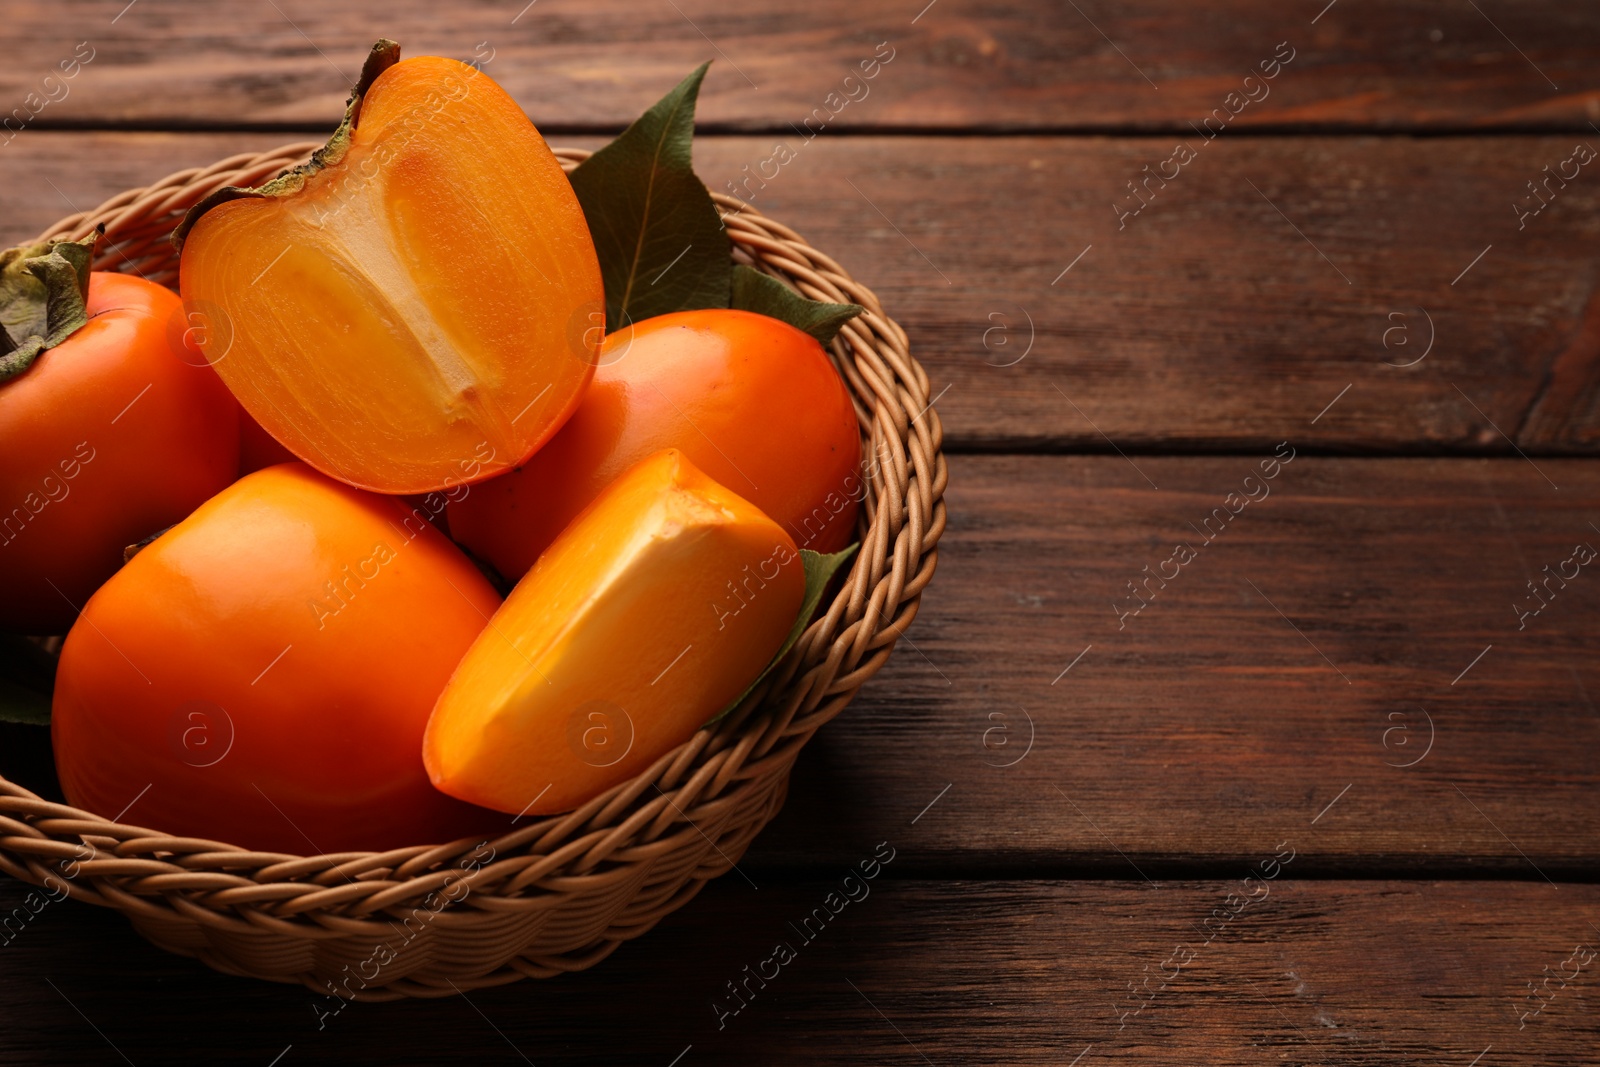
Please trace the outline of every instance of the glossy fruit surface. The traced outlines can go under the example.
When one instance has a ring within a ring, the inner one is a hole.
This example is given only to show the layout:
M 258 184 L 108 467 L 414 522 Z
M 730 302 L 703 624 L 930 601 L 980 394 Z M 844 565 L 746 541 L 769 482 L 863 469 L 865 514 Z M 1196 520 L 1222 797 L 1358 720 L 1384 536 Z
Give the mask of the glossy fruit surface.
M 646 459 L 619 478 L 562 534 L 517 586 L 464 658 L 436 706 L 423 743 L 424 761 L 436 786 L 450 794 L 503 812 L 541 814 L 568 810 L 641 771 L 685 740 L 742 693 L 776 653 L 798 616 L 806 584 L 795 543 L 780 526 L 671 449 Z
M 87 598 L 121 565 L 124 548 L 181 519 L 233 480 L 238 462 L 238 406 L 193 344 L 177 294 L 134 275 L 90 273 L 86 305 L 89 321 L 0 388 L 0 627 L 29 634 L 64 633 Z
M 292 462 L 241 478 L 131 559 L 92 599 L 64 644 L 56 683 L 52 726 L 58 773 L 69 802 L 112 818 L 136 800 L 122 821 L 172 834 L 213 839 L 248 848 L 301 854 L 399 847 L 452 840 L 505 820 L 459 803 L 432 789 L 418 755 L 427 716 L 458 661 L 500 602 L 473 565 L 439 533 L 394 500 L 361 492 Z
M 847 389 L 817 340 L 782 321 L 742 310 L 712 309 L 674 313 L 645 320 L 607 337 L 596 376 L 574 415 L 552 440 L 517 470 L 477 486 L 449 507 L 452 534 L 512 579 L 524 573 L 574 516 L 618 475 L 655 451 L 679 448 L 696 466 L 773 517 L 799 546 L 828 554 L 850 543 L 862 487 L 860 476 L 860 431 Z
M 592 374 L 603 322 L 601 277 L 585 218 L 559 163 L 516 103 L 485 74 L 454 60 L 426 56 L 397 63 L 393 54 L 375 51 L 343 127 L 313 162 L 257 190 L 218 194 L 192 211 L 182 234 L 181 289 L 190 312 L 205 317 L 204 352 L 249 413 L 277 440 L 317 469 L 357 486 L 388 493 L 418 493 L 481 480 L 522 462 L 566 420 Z

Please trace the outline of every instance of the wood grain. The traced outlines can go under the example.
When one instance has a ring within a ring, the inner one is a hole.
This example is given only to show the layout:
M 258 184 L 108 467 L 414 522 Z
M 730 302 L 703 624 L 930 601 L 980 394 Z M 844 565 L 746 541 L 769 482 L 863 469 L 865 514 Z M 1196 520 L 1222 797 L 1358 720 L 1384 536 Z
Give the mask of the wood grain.
M 1572 460 L 1334 459 L 1298 455 L 1263 483 L 1259 455 L 1218 457 L 953 457 L 939 573 L 891 663 L 801 755 L 787 806 L 745 861 L 758 871 L 831 870 L 914 820 L 920 848 L 900 868 L 924 875 L 1086 875 L 1123 878 L 1227 874 L 1287 838 L 1300 851 L 1296 875 L 1436 875 L 1600 879 L 1600 715 L 1600 674 L 1590 653 L 1600 622 L 1600 575 L 1585 567 L 1519 630 L 1514 603 L 1534 604 L 1525 582 L 1566 561 L 1580 541 L 1600 547 L 1600 465 Z M 0 770 L 31 786 L 50 788 L 42 731 L 0 733 Z M 1177 570 L 1177 578 L 1143 586 L 1149 605 L 1134 616 L 1127 582 Z M 1269 493 L 1224 523 L 1229 493 Z M 1192 545 L 1197 557 L 1181 567 L 1168 563 L 1177 543 Z
M 1600 440 L 1600 288 L 1591 295 L 1578 328 L 1553 361 L 1542 382 L 1533 404 L 1517 435 L 1522 447 L 1540 451 L 1560 449 L 1587 450 Z
M 1468 1064 L 1491 1047 L 1484 1064 L 1590 1065 L 1600 1033 L 1600 959 L 1579 968 L 1575 945 L 1596 950 L 1600 887 L 1535 883 L 1316 882 L 1291 880 L 1296 860 L 1230 920 L 1199 925 L 1243 887 L 1239 881 L 1189 883 L 896 881 L 892 872 L 919 849 L 918 829 L 900 824 L 890 843 L 897 857 L 874 881 L 850 884 L 855 897 L 824 925 L 812 919 L 809 942 L 792 928 L 844 888 L 844 874 L 798 883 L 761 882 L 758 891 L 730 874 L 656 929 L 589 972 L 434 1001 L 338 1006 L 305 990 L 225 977 L 141 943 L 119 916 L 74 903 L 50 904 L 0 952 L 0 994 L 7 1025 L 0 1029 L 0 1063 L 24 1064 L 337 1063 L 738 1064 L 1175 1064 Z M 726 985 L 756 972 L 783 940 L 795 955 L 734 1014 Z M 1577 970 L 1565 987 L 1555 978 L 1538 1016 L 1526 984 Z M 0 908 L 22 903 L 14 883 L 0 884 Z
M 788 807 L 754 848 L 750 862 L 796 868 L 835 863 L 932 805 L 917 824 L 927 871 L 1070 873 L 1152 877 L 1240 864 L 1287 837 L 1302 850 L 1300 874 L 1473 872 L 1593 879 L 1600 871 L 1594 791 L 1600 774 L 1600 675 L 1589 652 L 1600 623 L 1600 575 L 1580 573 L 1521 628 L 1513 603 L 1535 604 L 1525 584 L 1567 561 L 1580 541 L 1600 548 L 1600 467 L 1570 460 L 1389 460 L 1296 458 L 1263 487 L 1258 466 L 1258 457 L 959 457 L 953 460 L 940 570 L 906 643 L 845 716 L 820 733 L 801 759 Z M 1208 545 L 1198 530 L 1231 493 L 1271 493 L 1244 507 Z M 1150 605 L 1134 616 L 1128 582 L 1176 570 L 1174 580 L 1141 586 Z M 1180 568 L 1168 563 L 1178 542 L 1193 546 L 1197 558 Z
M 1272 5 L 1238 0 L 1202 5 L 1171 0 L 1053 5 L 965 0 L 868 5 L 837 0 L 761 10 L 689 0 L 671 4 L 633 0 L 504 0 L 452 7 L 447 18 L 425 1 L 196 5 L 173 0 L 72 0 L 66 3 L 12 5 L 5 24 L 9 62 L 0 74 L 0 102 L 39 111 L 30 123 L 43 128 L 92 125 L 317 127 L 335 120 L 367 48 L 380 35 L 400 40 L 410 54 L 490 57 L 487 68 L 544 127 L 620 129 L 702 60 L 716 60 L 702 97 L 701 119 L 714 128 L 784 130 L 825 106 L 833 129 L 1185 130 L 1220 108 L 1239 111 L 1229 126 L 1267 128 L 1463 129 L 1484 126 L 1586 130 L 1600 95 L 1592 48 L 1600 18 L 1590 7 L 1553 0 L 1442 5 L 1415 0 L 1377 4 L 1302 2 Z M 94 58 L 65 86 L 41 83 L 86 40 Z M 1263 89 L 1242 84 L 1282 43 L 1293 60 Z M 869 83 L 843 83 L 882 45 L 893 58 Z M 1227 98 L 1246 89 L 1262 99 L 1246 105 Z M 56 96 L 40 109 L 26 95 Z
M 1597 442 L 1587 382 L 1600 375 L 1592 311 L 1600 288 L 1600 179 L 1583 172 L 1538 215 L 1520 221 L 1512 206 L 1528 182 L 1569 157 L 1576 138 L 1239 138 L 1196 146 L 1197 158 L 1121 228 L 1113 204 L 1138 205 L 1125 184 L 1171 156 L 1172 138 L 817 138 L 763 188 L 750 184 L 754 206 L 792 225 L 876 290 L 933 376 L 950 448 L 963 449 L 1132 451 L 1253 448 L 1287 438 L 1313 448 L 1364 451 L 1479 451 L 1511 455 L 1514 436 L 1531 452 L 1593 451 Z M 0 155 L 0 241 L 29 238 L 60 216 L 180 168 L 282 143 L 282 135 L 85 134 L 29 132 Z M 697 144 L 697 169 L 719 189 L 772 155 L 773 138 L 705 137 Z

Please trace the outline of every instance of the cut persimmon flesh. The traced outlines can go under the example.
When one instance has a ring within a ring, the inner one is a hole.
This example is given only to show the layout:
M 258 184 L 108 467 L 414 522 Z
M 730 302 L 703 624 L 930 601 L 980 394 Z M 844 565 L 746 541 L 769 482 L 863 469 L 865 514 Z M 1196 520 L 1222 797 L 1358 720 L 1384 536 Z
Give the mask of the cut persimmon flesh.
M 675 449 L 648 457 L 618 478 L 553 542 L 472 644 L 434 708 L 424 739 L 424 762 L 436 788 L 460 799 L 509 813 L 546 814 L 570 810 L 641 771 L 688 738 L 753 683 L 792 629 L 804 598 L 804 570 L 793 540 L 775 521 L 695 467 Z
M 193 334 L 224 381 L 262 427 L 310 465 L 353 485 L 389 493 L 425 492 L 491 477 L 524 461 L 567 420 L 592 375 L 603 324 L 601 275 L 583 212 L 556 158 L 515 102 L 484 73 L 454 60 L 426 56 L 398 62 L 398 45 L 381 41 L 371 55 L 339 131 L 311 162 L 255 190 L 225 189 L 198 204 L 179 229 L 181 287 Z

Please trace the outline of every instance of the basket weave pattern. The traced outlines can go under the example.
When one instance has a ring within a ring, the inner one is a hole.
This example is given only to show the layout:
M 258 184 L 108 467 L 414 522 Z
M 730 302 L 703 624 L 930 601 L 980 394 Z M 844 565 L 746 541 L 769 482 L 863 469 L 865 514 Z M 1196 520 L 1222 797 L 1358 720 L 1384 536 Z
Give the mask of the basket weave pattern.
M 884 663 L 912 620 L 936 563 L 936 544 L 945 526 L 946 465 L 926 374 L 910 354 L 902 328 L 885 316 L 875 295 L 789 229 L 734 199 L 714 194 L 733 242 L 734 259 L 785 279 L 810 298 L 860 304 L 868 311 L 843 328 L 832 355 L 853 396 L 867 457 L 858 554 L 840 591 L 771 676 L 736 711 L 657 761 L 652 767 L 572 812 L 516 826 L 488 844 L 475 839 L 389 851 L 305 857 L 244 851 L 218 842 L 179 838 L 52 803 L 0 777 L 0 872 L 86 902 L 120 909 L 147 940 L 225 972 L 305 985 L 320 993 L 363 1000 L 438 995 L 587 968 L 691 899 L 708 880 L 729 870 L 785 800 L 790 770 L 800 749 Z M 56 223 L 42 237 L 81 237 L 105 225 L 94 269 L 129 271 L 175 288 L 178 264 L 167 238 L 189 206 L 224 185 L 253 186 L 304 160 L 317 143 L 305 142 L 179 172 Z M 562 149 L 556 153 L 569 172 L 589 153 Z

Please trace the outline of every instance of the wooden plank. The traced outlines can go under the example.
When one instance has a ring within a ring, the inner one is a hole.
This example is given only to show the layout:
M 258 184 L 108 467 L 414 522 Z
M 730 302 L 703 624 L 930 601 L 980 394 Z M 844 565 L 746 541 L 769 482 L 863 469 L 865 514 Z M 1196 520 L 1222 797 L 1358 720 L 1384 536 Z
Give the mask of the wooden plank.
M 1592 311 L 1600 285 L 1600 184 L 1585 169 L 1538 214 L 1519 220 L 1513 203 L 1537 204 L 1525 184 L 1572 157 L 1574 137 L 1244 138 L 1197 144 L 1197 158 L 1134 216 L 1118 220 L 1138 202 L 1125 184 L 1170 157 L 1170 138 L 817 138 L 764 187 L 746 185 L 755 206 L 791 224 L 876 290 L 931 372 L 951 448 L 1097 450 L 1240 449 L 1291 438 L 1304 447 L 1379 451 L 1450 450 L 1512 453 L 1509 434 L 1530 451 L 1593 451 L 1598 443 L 1582 382 L 1600 374 Z M 283 143 L 283 135 L 72 134 L 31 132 L 0 154 L 0 241 L 24 240 L 66 213 L 186 166 Z M 772 155 L 773 138 L 707 137 L 697 146 L 697 166 L 712 188 L 723 188 Z
M 1578 327 L 1553 361 L 1518 436 L 1523 447 L 1537 451 L 1565 450 L 1590 451 L 1600 438 L 1600 288 L 1591 295 Z
M 1581 567 L 1565 588 L 1550 578 L 1548 606 L 1520 621 L 1513 604 L 1537 605 L 1525 583 L 1564 566 L 1578 543 L 1600 546 L 1593 501 L 1600 495 L 1600 466 L 1580 461 L 1332 459 L 1298 455 L 1263 482 L 1259 457 L 953 457 L 940 567 L 916 622 L 887 667 L 801 755 L 787 806 L 746 860 L 757 871 L 832 870 L 914 822 L 920 847 L 899 869 L 928 875 L 1075 874 L 1130 878 L 1227 873 L 1287 838 L 1298 850 L 1297 875 L 1478 875 L 1591 879 L 1600 874 L 1599 673 L 1589 652 L 1600 629 L 1600 577 Z M 0 770 L 26 784 L 49 783 L 43 736 L 35 727 L 0 733 Z M 1174 571 L 1165 588 L 1150 578 L 1139 614 L 1127 583 Z M 1173 563 L 1177 543 L 1193 546 L 1193 561 Z M 1229 493 L 1269 494 L 1243 506 Z
M 1600 95 L 1594 49 L 1600 18 L 1590 7 L 1553 0 L 1444 5 L 1412 0 L 1375 5 L 1314 1 L 1275 5 L 1237 0 L 1199 6 L 1174 0 L 1056 5 L 961 0 L 865 6 L 843 0 L 721 9 L 702 0 L 665 4 L 636 0 L 504 0 L 454 9 L 446 20 L 425 0 L 391 0 L 377 19 L 363 5 L 292 0 L 260 5 L 194 5 L 175 0 L 75 0 L 22 6 L 8 14 L 8 47 L 17 60 L 0 73 L 0 98 L 42 128 L 90 124 L 319 126 L 335 119 L 367 48 L 379 34 L 400 40 L 411 53 L 481 59 L 544 126 L 621 128 L 700 61 L 716 60 L 703 97 L 702 119 L 721 129 L 787 129 L 821 107 L 830 128 L 1184 129 L 1218 110 L 1235 127 L 1456 129 L 1483 126 L 1586 129 Z M 89 62 L 64 84 L 42 82 L 85 43 Z M 893 57 L 870 82 L 843 82 L 876 54 Z M 1270 81 L 1244 82 L 1277 55 L 1291 58 Z
M 802 869 L 836 863 L 915 815 L 927 871 L 1085 873 L 1140 877 L 1234 866 L 1286 838 L 1297 844 L 1301 874 L 1477 872 L 1589 879 L 1600 873 L 1600 811 L 1593 799 L 1600 776 L 1600 675 L 1589 652 L 1600 629 L 1600 574 L 1550 580 L 1549 605 L 1533 616 L 1528 581 L 1562 568 L 1580 542 L 1599 548 L 1600 467 L 1581 461 L 1334 459 L 1299 456 L 1264 483 L 1262 452 L 1238 457 L 954 457 L 939 570 L 907 641 L 852 708 L 815 738 L 799 764 L 789 805 L 753 850 L 752 861 Z M 1255 504 L 1227 500 L 1243 493 L 1270 494 Z
M 588 972 L 432 1001 L 339 1006 L 306 990 L 220 976 L 140 942 L 119 916 L 74 903 L 49 904 L 5 948 L 0 980 L 7 1024 L 0 1032 L 0 1063 L 135 1064 L 473 1062 L 559 1064 L 1049 1064 L 1458 1064 L 1590 1065 L 1600 1032 L 1595 886 L 1495 883 L 1316 882 L 1291 880 L 1292 864 L 1272 882 L 1105 883 L 894 881 L 893 868 L 918 848 L 915 830 L 902 824 L 895 835 L 896 860 L 826 922 L 795 929 L 843 885 L 843 876 L 798 884 L 762 883 L 758 892 L 727 876 L 652 932 Z M 19 886 L 3 883 L 0 907 L 20 904 Z M 749 981 L 738 1013 L 726 984 Z M 1259 895 L 1253 904 L 1225 903 L 1241 890 Z M 773 953 L 779 941 L 794 953 L 780 968 Z

